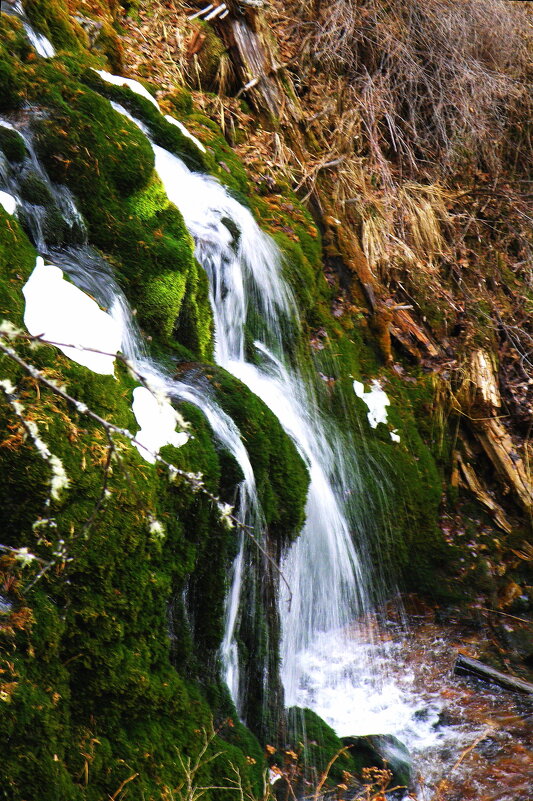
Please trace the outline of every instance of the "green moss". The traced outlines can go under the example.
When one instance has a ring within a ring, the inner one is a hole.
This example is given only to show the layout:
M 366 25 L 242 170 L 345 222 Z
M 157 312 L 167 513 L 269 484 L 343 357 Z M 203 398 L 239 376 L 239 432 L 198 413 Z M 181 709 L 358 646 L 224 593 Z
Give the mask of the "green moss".
M 54 98 L 50 116 L 36 125 L 37 147 L 53 179 L 69 186 L 77 197 L 82 212 L 88 224 L 90 240 L 114 260 L 131 303 L 137 309 L 140 326 L 149 333 L 170 341 L 176 331 L 183 336 L 184 344 L 193 348 L 202 359 L 210 354 L 212 326 L 205 275 L 199 271 L 194 261 L 192 240 L 177 209 L 170 204 L 153 169 L 153 152 L 147 140 L 135 125 L 113 110 L 107 100 L 67 79 L 59 88 L 61 97 Z
M 154 218 L 156 214 L 169 207 L 170 203 L 166 195 L 165 190 L 161 181 L 155 172 L 154 172 L 147 186 L 132 195 L 128 201 L 128 206 L 132 213 L 144 221 Z
M 10 111 L 19 107 L 22 102 L 21 90 L 22 86 L 21 82 L 14 68 L 8 62 L 2 61 L 0 64 L 0 111 Z
M 85 41 L 85 36 L 81 28 L 75 23 L 70 15 L 66 0 L 26 0 L 24 7 L 27 15 L 38 31 L 48 37 L 57 48 L 79 50 Z
M 217 84 L 221 60 L 226 52 L 225 45 L 217 35 L 213 27 L 204 21 L 195 20 L 194 24 L 195 34 L 202 37 L 202 45 L 196 57 L 198 65 L 198 76 L 201 86 L 208 91 L 216 90 Z
M 172 90 L 171 94 L 167 95 L 166 99 L 171 105 L 174 111 L 177 115 L 179 120 L 183 116 L 187 116 L 193 112 L 193 102 L 191 93 L 182 87 L 180 87 Z
M 357 758 L 347 753 L 340 753 L 344 747 L 341 740 L 330 726 L 311 710 L 307 708 L 292 707 L 287 711 L 289 739 L 295 752 L 299 754 L 299 761 L 302 766 L 305 779 L 315 787 L 325 772 L 330 761 L 339 753 L 339 756 L 332 765 L 328 775 L 326 787 L 343 781 L 343 772 L 355 773 L 358 769 Z
M 209 160 L 197 147 L 192 141 L 181 132 L 179 128 L 166 121 L 163 116 L 150 101 L 134 92 L 127 86 L 117 86 L 105 82 L 95 71 L 87 70 L 82 77 L 84 82 L 104 96 L 122 105 L 134 116 L 138 118 L 147 125 L 154 140 L 157 144 L 179 155 L 190 169 L 208 171 L 210 165 Z
M 22 323 L 23 301 L 21 294 L 20 276 L 26 281 L 35 265 L 36 252 L 16 219 L 8 214 L 0 206 L 0 275 L 4 278 L 0 283 L 0 319 L 6 318 L 19 327 Z
M 53 204 L 53 199 L 47 186 L 41 178 L 35 172 L 30 172 L 24 176 L 19 185 L 21 197 L 29 203 L 44 206 Z
M 307 470 L 293 443 L 285 434 L 280 423 L 266 405 L 241 383 L 220 368 L 209 368 L 208 372 L 212 386 L 216 389 L 218 399 L 223 408 L 237 424 L 246 442 L 248 454 L 253 467 L 260 500 L 271 536 L 282 545 L 286 545 L 298 534 L 304 519 L 304 508 L 307 494 L 308 478 Z
M 0 148 L 4 153 L 9 162 L 18 162 L 23 161 L 26 153 L 26 150 L 24 142 L 21 136 L 15 131 L 4 127 L 0 125 Z

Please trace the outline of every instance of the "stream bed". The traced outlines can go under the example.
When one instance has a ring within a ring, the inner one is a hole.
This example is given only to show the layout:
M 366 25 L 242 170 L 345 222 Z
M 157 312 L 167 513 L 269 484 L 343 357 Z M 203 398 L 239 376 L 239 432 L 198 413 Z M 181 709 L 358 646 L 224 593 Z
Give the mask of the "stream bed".
M 298 705 L 310 707 L 327 721 L 341 737 L 368 734 L 390 734 L 402 741 L 410 751 L 413 767 L 413 786 L 408 797 L 420 801 L 530 801 L 533 797 L 533 702 L 530 698 L 503 690 L 475 679 L 453 675 L 453 665 L 458 652 L 476 658 L 487 643 L 487 630 L 470 632 L 457 625 L 436 625 L 433 612 L 410 619 L 406 627 L 388 619 L 385 623 L 351 627 L 341 633 L 329 632 L 318 637 L 311 648 L 301 655 L 306 667 L 298 695 Z M 351 641 L 354 649 L 345 647 Z

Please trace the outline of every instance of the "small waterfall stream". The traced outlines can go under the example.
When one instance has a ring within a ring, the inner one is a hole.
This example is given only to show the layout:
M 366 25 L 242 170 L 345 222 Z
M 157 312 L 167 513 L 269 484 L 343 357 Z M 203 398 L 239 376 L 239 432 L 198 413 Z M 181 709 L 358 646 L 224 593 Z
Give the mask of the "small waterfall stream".
M 47 37 L 35 30 L 28 20 L 21 2 L 21 0 L 16 0 L 16 2 L 1 2 L 0 7 L 2 12 L 18 17 L 21 21 L 27 36 L 31 44 L 39 55 L 44 58 L 50 58 L 54 56 L 56 51 L 52 44 Z
M 307 679 L 304 653 L 320 632 L 338 631 L 342 641 L 341 629 L 370 608 L 365 578 L 354 544 L 355 536 L 363 534 L 362 522 L 348 519 L 344 506 L 344 497 L 358 482 L 357 466 L 351 462 L 352 475 L 348 474 L 340 437 L 322 417 L 312 390 L 291 362 L 282 334 L 298 325 L 296 304 L 281 272 L 281 257 L 273 242 L 261 231 L 249 211 L 231 197 L 221 184 L 212 177 L 191 172 L 180 159 L 152 142 L 156 168 L 169 198 L 179 208 L 196 243 L 196 255 L 209 277 L 211 302 L 215 321 L 215 361 L 241 381 L 271 409 L 295 444 L 309 470 L 310 480 L 304 529 L 284 559 L 282 569 L 293 594 L 289 602 L 289 591 L 281 584 L 279 601 L 282 630 L 282 676 L 287 705 L 298 704 Z M 253 363 L 245 349 L 245 327 L 251 316 L 254 322 Z M 236 567 L 231 595 L 235 602 L 239 595 L 240 568 Z M 134 121 L 149 136 L 146 127 L 114 102 L 115 109 Z M 225 223 L 228 219 L 239 229 L 237 245 Z

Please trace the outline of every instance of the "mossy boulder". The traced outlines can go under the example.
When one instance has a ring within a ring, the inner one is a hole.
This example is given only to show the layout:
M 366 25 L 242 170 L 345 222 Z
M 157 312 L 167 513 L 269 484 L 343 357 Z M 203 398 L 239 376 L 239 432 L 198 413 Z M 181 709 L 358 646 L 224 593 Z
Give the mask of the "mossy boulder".
M 21 799 L 37 788 L 42 799 L 53 799 L 59 786 L 67 798 L 97 799 L 113 793 L 126 777 L 125 763 L 138 775 L 137 785 L 130 787 L 130 798 L 161 797 L 179 782 L 181 772 L 174 753 L 196 754 L 202 746 L 202 729 L 209 730 L 213 713 L 199 689 L 199 676 L 179 674 L 171 664 L 165 603 L 196 573 L 204 547 L 223 569 L 228 557 L 228 535 L 207 500 L 192 494 L 185 484 L 173 486 L 165 473 L 146 463 L 121 436 L 114 443 L 121 458 L 107 478 L 106 501 L 102 503 L 108 440 L 100 427 L 42 386 L 36 395 L 33 382 L 15 362 L 2 358 L 3 388 L 0 392 L 0 414 L 4 436 L 0 457 L 3 472 L 1 521 L 3 544 L 17 549 L 22 543 L 40 558 L 56 560 L 54 568 L 32 587 L 40 563 L 9 560 L 3 565 L 12 612 L 1 624 L 6 647 L 0 691 L 8 698 L 1 720 L 0 754 L 6 798 Z M 81 403 L 117 425 L 136 430 L 130 406 L 133 381 L 123 369 L 116 376 L 96 376 L 46 345 L 34 350 L 22 342 L 16 345 L 19 354 L 71 391 Z M 191 470 L 204 472 L 206 485 L 217 492 L 219 467 L 205 422 L 195 421 L 198 435 L 182 452 L 167 447 L 164 456 Z M 198 614 L 190 644 L 189 666 L 204 664 L 210 650 L 214 664 L 223 626 L 225 588 L 222 584 L 210 607 L 208 622 Z M 250 778 L 260 769 L 257 745 L 251 754 L 218 739 L 209 751 L 225 754 L 198 775 L 203 784 L 221 785 L 229 770 L 228 759 Z M 14 299 L 9 318 L 18 323 L 22 311 L 20 274 L 30 269 L 33 254 L 13 221 L 17 238 L 9 254 L 19 261 L 1 276 L 2 297 Z M 51 491 L 52 464 L 24 434 L 23 418 L 34 419 L 40 436 L 70 482 L 55 496 Z M 207 642 L 202 626 L 216 622 L 217 636 Z M 20 617 L 22 597 L 29 613 Z M 253 742 L 241 741 L 245 750 Z
M 26 154 L 26 150 L 24 142 L 21 136 L 16 131 L 0 125 L 0 148 L 4 153 L 8 161 L 16 163 L 24 160 Z
M 348 748 L 349 752 L 361 767 L 375 767 L 390 770 L 392 774 L 391 786 L 399 786 L 407 790 L 412 787 L 413 779 L 412 761 L 408 749 L 398 738 L 392 735 L 364 735 L 366 736 L 346 737 L 341 738 L 344 746 Z
M 309 708 L 291 707 L 287 712 L 287 718 L 288 738 L 294 752 L 298 754 L 303 771 L 303 778 L 311 787 L 315 787 L 326 772 L 328 765 L 332 762 L 327 775 L 326 786 L 343 782 L 345 772 L 355 775 L 360 766 L 358 758 L 346 749 L 342 741 L 328 724 Z
M 43 206 L 52 205 L 54 202 L 49 189 L 43 180 L 34 172 L 30 172 L 24 176 L 19 185 L 20 193 L 21 197 L 29 203 Z

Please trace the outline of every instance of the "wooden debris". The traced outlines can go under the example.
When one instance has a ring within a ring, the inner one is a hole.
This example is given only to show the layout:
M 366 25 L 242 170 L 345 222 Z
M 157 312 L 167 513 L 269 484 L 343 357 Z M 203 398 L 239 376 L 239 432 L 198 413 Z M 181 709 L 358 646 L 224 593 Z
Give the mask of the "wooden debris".
M 482 663 L 481 661 L 459 654 L 456 659 L 454 667 L 454 674 L 459 675 L 471 675 L 509 690 L 526 694 L 533 695 L 533 684 L 505 673 L 499 671 Z
M 456 395 L 457 409 L 466 419 L 470 428 L 477 438 L 503 484 L 510 488 L 521 505 L 528 511 L 533 507 L 533 486 L 530 472 L 525 460 L 504 425 L 499 415 L 501 404 L 501 398 L 498 385 L 496 360 L 492 354 L 482 349 L 478 349 L 471 355 L 469 363 L 465 370 L 465 377 Z
M 454 454 L 454 477 L 457 476 L 455 485 L 459 484 L 471 491 L 478 501 L 489 510 L 499 527 L 506 532 L 510 533 L 512 528 L 503 510 L 489 494 L 482 484 L 471 464 L 467 463 L 460 453 L 457 450 Z
M 523 459 L 518 452 L 510 436 L 499 419 L 492 418 L 485 420 L 474 422 L 475 432 L 485 452 L 500 476 L 513 490 L 521 504 L 528 510 L 533 506 L 533 487 L 530 474 Z
M 422 351 L 426 356 L 433 357 L 437 357 L 440 353 L 438 349 L 421 327 L 414 320 L 411 314 L 404 308 L 398 306 L 393 309 L 393 316 L 390 327 L 391 335 L 401 343 L 411 355 L 420 360 L 422 356 Z

